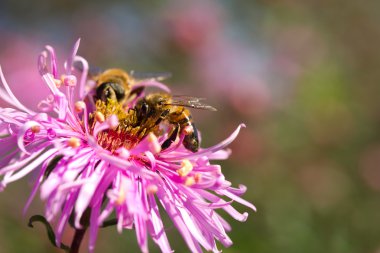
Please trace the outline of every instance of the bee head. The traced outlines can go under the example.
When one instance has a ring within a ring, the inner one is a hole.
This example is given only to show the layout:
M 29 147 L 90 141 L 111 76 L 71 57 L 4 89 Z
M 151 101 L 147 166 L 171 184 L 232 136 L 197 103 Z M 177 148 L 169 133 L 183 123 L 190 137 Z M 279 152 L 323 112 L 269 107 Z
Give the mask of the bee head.
M 128 74 L 124 71 L 120 69 L 109 69 L 98 75 L 95 79 L 97 86 L 96 90 L 95 99 L 100 99 L 105 102 L 109 99 L 116 100 L 120 103 L 125 98 L 127 94 L 129 94 L 131 89 L 130 84 L 130 78 Z
M 118 83 L 114 82 L 105 82 L 98 86 L 96 90 L 95 100 L 99 99 L 105 102 L 107 102 L 109 99 L 114 100 L 120 102 L 124 100 L 125 96 L 125 88 Z

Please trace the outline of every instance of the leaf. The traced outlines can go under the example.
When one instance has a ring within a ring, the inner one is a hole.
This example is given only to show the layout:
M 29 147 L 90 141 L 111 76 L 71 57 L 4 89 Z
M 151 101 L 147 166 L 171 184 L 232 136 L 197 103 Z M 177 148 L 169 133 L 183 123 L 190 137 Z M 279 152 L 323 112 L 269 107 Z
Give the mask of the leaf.
M 60 244 L 62 245 L 58 246 L 56 244 L 56 239 L 55 234 L 51 226 L 44 216 L 40 215 L 35 215 L 31 217 L 30 218 L 28 224 L 29 227 L 33 228 L 33 223 L 36 222 L 40 222 L 45 225 L 49 241 L 53 244 L 52 245 L 58 248 L 62 249 L 66 252 L 70 252 L 70 248 L 66 245 L 62 243 Z

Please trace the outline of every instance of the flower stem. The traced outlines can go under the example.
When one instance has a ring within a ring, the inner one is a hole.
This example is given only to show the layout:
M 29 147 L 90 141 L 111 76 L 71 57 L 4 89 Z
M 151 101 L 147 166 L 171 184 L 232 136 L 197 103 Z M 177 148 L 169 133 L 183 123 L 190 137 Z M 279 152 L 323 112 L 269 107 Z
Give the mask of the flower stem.
M 75 232 L 74 237 L 72 241 L 70 249 L 70 253 L 78 253 L 80 248 L 81 243 L 84 237 L 86 230 L 86 228 L 82 228 L 84 229 L 75 229 Z

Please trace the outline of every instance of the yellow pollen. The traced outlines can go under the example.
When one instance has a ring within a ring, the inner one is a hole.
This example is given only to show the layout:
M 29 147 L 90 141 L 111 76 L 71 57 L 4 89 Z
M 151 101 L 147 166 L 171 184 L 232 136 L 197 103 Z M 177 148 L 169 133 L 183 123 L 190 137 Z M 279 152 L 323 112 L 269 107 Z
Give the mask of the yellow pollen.
M 105 121 L 105 117 L 104 114 L 98 111 L 96 111 L 95 114 L 95 118 L 98 122 L 103 123 Z
M 187 186 L 191 186 L 195 184 L 195 181 L 194 177 L 188 177 L 187 179 L 186 177 L 185 184 Z
M 41 129 L 40 126 L 36 125 L 34 126 L 33 126 L 30 128 L 33 133 L 39 133 Z
M 153 194 L 157 192 L 158 191 L 158 187 L 155 185 L 149 185 L 147 188 L 147 193 L 149 194 Z
M 75 104 L 75 111 L 78 112 L 78 113 L 83 111 L 86 106 L 84 102 L 82 101 L 77 101 Z
M 73 75 L 62 75 L 61 78 L 62 83 L 66 86 L 70 86 L 72 87 L 76 86 L 77 80 L 75 76 Z
M 60 88 L 62 84 L 62 80 L 56 79 L 54 79 L 54 82 L 57 88 Z
M 73 147 L 71 148 L 76 148 L 80 146 L 80 144 L 81 144 L 79 139 L 75 137 L 71 137 L 67 142 L 68 146 Z
M 189 160 L 185 159 L 183 160 L 182 160 L 181 164 L 181 168 L 177 170 L 177 172 L 181 177 L 185 177 L 192 171 L 193 167 L 192 163 Z
M 122 189 L 120 189 L 118 199 L 116 200 L 116 204 L 121 205 L 124 201 L 126 197 L 126 194 L 124 190 Z

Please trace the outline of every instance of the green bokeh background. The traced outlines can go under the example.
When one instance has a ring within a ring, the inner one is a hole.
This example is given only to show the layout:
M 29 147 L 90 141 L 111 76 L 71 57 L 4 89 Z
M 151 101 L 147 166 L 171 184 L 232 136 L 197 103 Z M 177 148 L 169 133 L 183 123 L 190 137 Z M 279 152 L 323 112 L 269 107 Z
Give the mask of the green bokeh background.
M 222 250 L 226 253 L 314 252 L 339 253 L 380 253 L 380 98 L 380 18 L 378 1 L 320 1 L 316 0 L 254 1 L 87 1 L 1 0 L 0 5 L 0 62 L 15 92 L 33 104 L 44 96 L 44 92 L 25 92 L 34 78 L 20 73 L 19 69 L 38 71 L 35 65 L 37 53 L 48 43 L 55 46 L 61 59 L 66 56 L 77 37 L 83 38 L 79 53 L 92 64 L 105 68 L 114 66 L 142 71 L 171 71 L 174 77 L 167 82 L 175 93 L 205 97 L 218 108 L 218 112 L 194 112 L 195 121 L 202 132 L 203 146 L 210 146 L 228 136 L 239 123 L 244 122 L 247 126 L 231 147 L 232 153 L 230 160 L 221 162 L 226 177 L 235 185 L 244 184 L 249 188 L 244 197 L 256 205 L 259 210 L 255 213 L 235 203 L 238 210 L 251 213 L 245 224 L 229 219 L 233 229 L 230 233 L 234 246 Z M 25 218 L 21 214 L 33 181 L 32 176 L 12 184 L 0 195 L 0 253 L 17 252 L 61 252 L 49 245 L 43 228 L 38 225 L 33 229 L 26 227 L 28 215 L 43 212 L 43 205 L 37 197 Z M 133 231 L 125 231 L 120 236 L 113 227 L 100 231 L 96 252 L 139 252 Z M 167 219 L 169 239 L 175 252 L 189 252 L 180 236 Z M 150 240 L 150 252 L 159 252 L 158 248 Z M 64 240 L 70 241 L 69 232 Z M 83 252 L 88 251 L 83 244 Z

